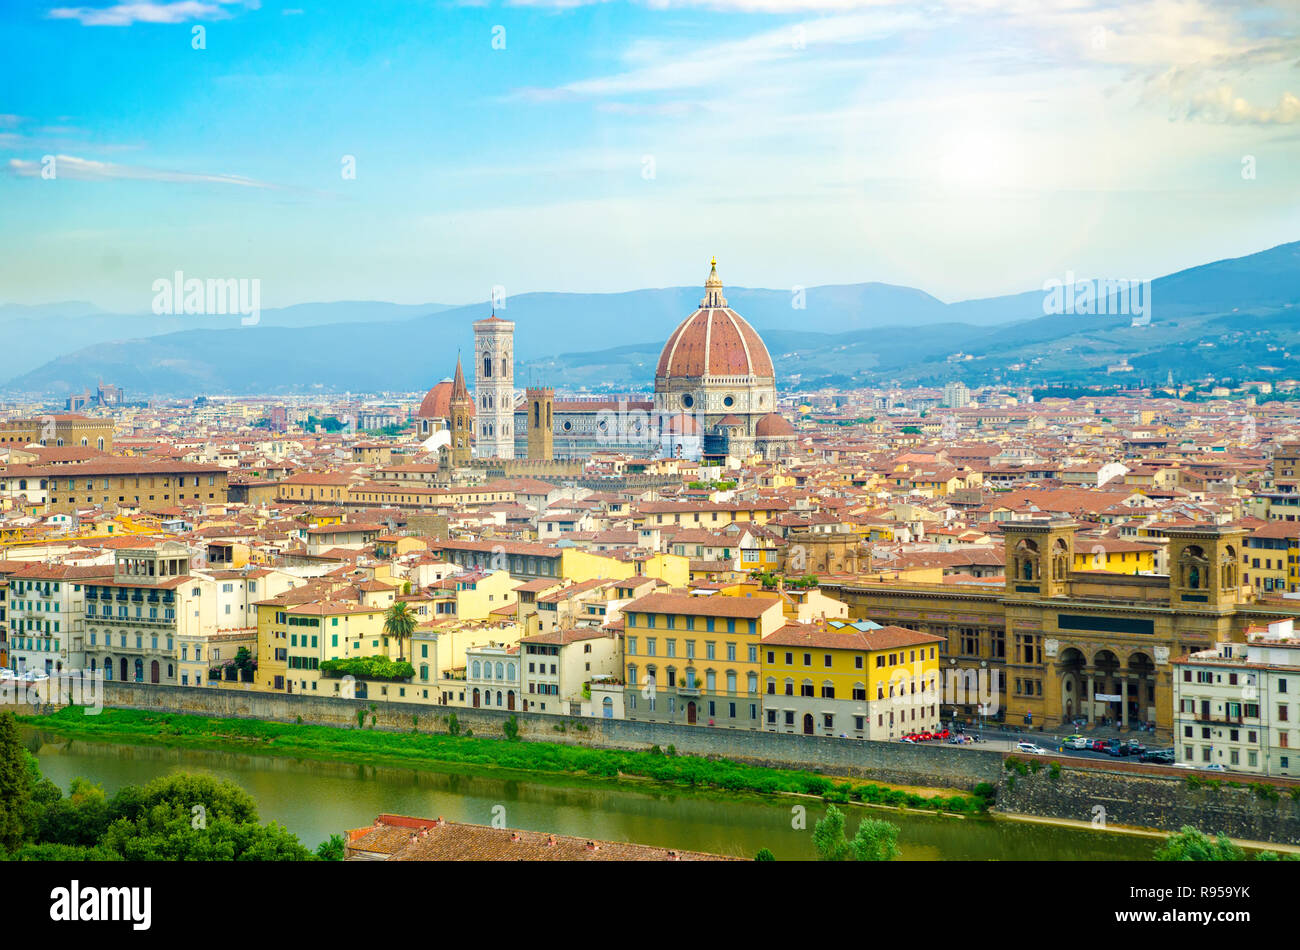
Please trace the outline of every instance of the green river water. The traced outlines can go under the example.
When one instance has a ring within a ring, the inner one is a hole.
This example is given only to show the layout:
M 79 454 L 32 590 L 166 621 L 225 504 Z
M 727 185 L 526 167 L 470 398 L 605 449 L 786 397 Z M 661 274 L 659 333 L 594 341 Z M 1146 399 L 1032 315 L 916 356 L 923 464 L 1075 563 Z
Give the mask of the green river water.
M 806 827 L 795 828 L 794 799 L 610 785 L 551 777 L 523 780 L 213 751 L 118 744 L 73 739 L 25 727 L 26 746 L 38 757 L 43 774 L 66 790 L 74 776 L 100 783 L 109 794 L 127 784 L 142 784 L 158 776 L 183 770 L 237 782 L 255 798 L 263 821 L 278 821 L 312 848 L 332 833 L 369 825 L 380 812 L 490 824 L 501 806 L 507 826 L 564 834 L 750 857 L 766 846 L 780 859 L 813 859 L 812 828 L 826 808 L 819 800 L 806 801 Z M 1063 860 L 1148 859 L 1159 843 L 1157 838 L 998 818 L 964 819 L 857 806 L 846 808 L 850 836 L 862 816 L 884 817 L 900 827 L 899 842 L 903 860 Z

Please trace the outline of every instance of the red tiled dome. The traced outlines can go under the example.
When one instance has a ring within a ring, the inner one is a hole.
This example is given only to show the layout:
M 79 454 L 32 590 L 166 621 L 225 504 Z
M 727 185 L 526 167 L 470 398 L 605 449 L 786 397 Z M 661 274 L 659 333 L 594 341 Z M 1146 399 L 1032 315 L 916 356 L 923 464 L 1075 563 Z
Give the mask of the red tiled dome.
M 703 308 L 696 311 L 677 327 L 664 346 L 656 371 L 657 377 L 745 376 L 774 377 L 772 361 L 760 336 L 739 314 L 729 308 Z
M 768 438 L 794 436 L 796 432 L 792 424 L 782 416 L 776 413 L 770 413 L 760 418 L 755 427 L 755 437 L 760 438 Z
M 453 381 L 445 378 L 429 390 L 416 413 L 416 418 L 427 419 L 439 418 L 446 419 L 451 418 L 450 402 L 453 390 Z M 474 416 L 474 403 L 470 402 L 470 414 Z

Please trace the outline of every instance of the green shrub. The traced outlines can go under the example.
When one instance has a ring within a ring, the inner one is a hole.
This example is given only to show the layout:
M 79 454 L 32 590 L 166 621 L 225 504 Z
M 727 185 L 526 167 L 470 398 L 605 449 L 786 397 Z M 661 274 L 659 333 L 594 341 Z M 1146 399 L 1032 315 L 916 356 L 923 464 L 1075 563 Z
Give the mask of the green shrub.
M 410 679 L 414 677 L 414 668 L 409 662 L 392 660 L 382 655 L 375 656 L 328 660 L 320 662 L 320 673 L 330 677 L 339 677 L 350 675 L 357 679 L 393 681 Z

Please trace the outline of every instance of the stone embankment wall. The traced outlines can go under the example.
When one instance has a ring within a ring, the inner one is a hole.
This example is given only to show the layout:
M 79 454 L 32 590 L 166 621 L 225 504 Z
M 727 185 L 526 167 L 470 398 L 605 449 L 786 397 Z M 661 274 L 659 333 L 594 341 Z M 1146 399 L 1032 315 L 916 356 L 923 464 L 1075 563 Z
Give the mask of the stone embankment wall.
M 1087 822 L 1099 825 L 1119 825 L 1174 831 L 1188 825 L 1212 835 L 1222 832 L 1237 839 L 1300 845 L 1300 802 L 1286 785 L 1236 780 L 1237 788 L 1219 776 L 1207 777 L 1202 773 L 1150 774 L 1100 767 L 1079 767 L 1060 763 L 1059 769 L 1052 769 L 1052 760 L 1038 760 L 1039 770 L 1023 774 L 1016 770 L 1005 770 L 997 792 L 998 811 Z
M 940 745 L 916 745 L 595 718 L 567 717 L 423 704 L 126 683 L 104 683 L 104 704 L 111 707 L 357 728 L 360 713 L 367 728 L 399 731 L 446 732 L 453 712 L 462 730 L 490 738 L 504 735 L 503 724 L 514 715 L 521 739 L 630 750 L 674 746 L 679 753 L 725 758 L 770 767 L 810 770 L 871 781 L 970 790 L 982 782 L 997 786 L 997 811 L 1011 814 L 1176 831 L 1184 825 L 1254 841 L 1300 844 L 1300 802 L 1285 784 L 1256 784 L 1235 788 L 1218 778 L 1173 770 L 1108 768 L 1106 763 L 1075 765 L 1049 757 L 1036 759 L 1037 771 L 1006 769 L 1002 752 Z

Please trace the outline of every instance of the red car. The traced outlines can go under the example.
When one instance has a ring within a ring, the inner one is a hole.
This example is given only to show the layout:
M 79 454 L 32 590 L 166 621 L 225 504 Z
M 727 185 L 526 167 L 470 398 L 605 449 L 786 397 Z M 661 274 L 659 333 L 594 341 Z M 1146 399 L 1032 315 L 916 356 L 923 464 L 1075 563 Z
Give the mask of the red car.
M 1092 751 L 1105 752 L 1108 750 L 1108 743 L 1104 740 L 1092 740 L 1089 747 Z
M 922 732 L 916 737 L 921 741 L 930 741 L 935 737 L 929 732 Z
M 949 730 L 945 729 L 933 734 L 932 738 L 936 740 L 945 740 L 949 738 Z

